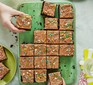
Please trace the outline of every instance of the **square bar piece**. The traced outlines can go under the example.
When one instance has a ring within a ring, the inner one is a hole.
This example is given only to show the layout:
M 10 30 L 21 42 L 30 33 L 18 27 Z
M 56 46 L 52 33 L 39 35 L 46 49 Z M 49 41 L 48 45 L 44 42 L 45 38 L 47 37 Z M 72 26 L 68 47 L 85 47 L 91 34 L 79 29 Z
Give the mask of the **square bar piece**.
M 32 44 L 21 44 L 20 47 L 20 56 L 33 56 L 34 54 L 34 45 Z
M 34 81 L 34 70 L 21 70 L 21 73 L 22 79 L 21 79 L 23 83 L 33 83 Z
M 42 56 L 43 57 L 37 57 L 39 56 L 35 57 L 35 63 L 34 61 L 35 68 L 46 68 L 46 57 Z
M 53 72 L 55 73 L 50 73 L 49 75 L 50 85 L 63 85 L 62 77 L 61 76 L 60 72 Z
M 7 59 L 3 46 L 0 45 L 0 61 L 2 61 L 6 59 Z
M 59 52 L 59 45 L 47 45 L 47 49 L 46 47 L 47 51 L 47 55 L 58 55 L 59 54 L 58 50 Z
M 41 55 L 46 55 L 46 45 L 44 44 L 36 44 L 34 45 L 35 47 L 35 55 L 38 55 L 36 56 Z
M 59 56 L 47 56 L 47 69 L 58 69 L 59 67 Z
M 10 70 L 5 66 L 1 63 L 0 64 L 0 80 L 4 78 L 5 74 L 6 76 Z
M 74 45 L 60 45 L 60 56 L 73 56 L 74 54 Z
M 60 43 L 69 43 L 67 44 L 73 43 L 73 31 L 60 31 Z
M 34 63 L 33 65 L 34 59 L 33 57 L 20 57 L 20 68 L 23 69 L 34 68 Z
M 59 43 L 59 31 L 47 31 L 47 43 Z
M 73 19 L 60 19 L 60 21 L 58 22 L 60 22 L 59 26 L 60 28 L 58 29 L 63 30 L 73 30 Z
M 45 18 L 45 29 L 58 29 L 58 18 Z
M 38 83 L 42 82 L 46 82 L 47 78 L 46 75 L 47 77 L 47 70 L 46 69 L 43 69 L 39 70 L 35 70 L 35 82 L 39 82 Z
M 20 16 L 17 16 L 16 23 L 18 25 L 16 25 L 19 29 L 30 30 L 31 30 L 32 25 L 31 27 L 32 21 L 32 19 L 30 15 L 24 15 Z
M 73 8 L 71 4 L 62 4 L 58 6 L 60 7 L 59 8 L 60 18 L 73 18 L 74 14 L 73 12 Z
M 54 17 L 55 15 L 56 8 L 56 4 L 47 2 L 43 2 L 43 8 L 42 6 L 43 10 L 42 8 L 42 14 L 47 16 Z
M 34 43 L 46 43 L 46 31 L 42 30 L 35 30 L 34 33 Z

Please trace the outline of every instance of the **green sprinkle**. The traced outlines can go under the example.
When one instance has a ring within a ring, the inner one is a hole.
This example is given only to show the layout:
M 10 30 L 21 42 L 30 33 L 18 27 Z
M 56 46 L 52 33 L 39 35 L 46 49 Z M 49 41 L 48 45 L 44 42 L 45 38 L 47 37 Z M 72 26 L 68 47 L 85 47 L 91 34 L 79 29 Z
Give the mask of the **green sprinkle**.
M 46 76 L 46 74 L 43 74 L 43 76 Z
M 50 33 L 49 36 L 54 36 L 54 34 Z
M 69 26 L 68 29 L 71 29 Z
M 46 63 L 49 63 L 49 60 L 47 60 Z
M 70 35 L 66 34 L 66 38 L 69 38 L 69 36 Z
M 46 48 L 46 51 L 48 51 L 48 48 Z
M 51 62 L 50 64 L 51 68 L 53 65 Z
M 26 64 L 27 67 L 29 65 L 27 61 Z
M 65 32 L 60 32 L 60 34 L 63 34 Z
M 62 15 L 62 12 L 60 12 L 60 15 Z
M 42 76 L 40 75 L 42 74 L 37 74 L 38 77 Z
M 42 60 L 42 62 L 45 62 L 45 60 Z
M 50 23 L 58 23 L 54 20 L 49 20 Z
M 38 53 L 39 54 L 41 54 L 40 50 Z
M 51 74 L 48 75 L 52 76 L 52 72 Z

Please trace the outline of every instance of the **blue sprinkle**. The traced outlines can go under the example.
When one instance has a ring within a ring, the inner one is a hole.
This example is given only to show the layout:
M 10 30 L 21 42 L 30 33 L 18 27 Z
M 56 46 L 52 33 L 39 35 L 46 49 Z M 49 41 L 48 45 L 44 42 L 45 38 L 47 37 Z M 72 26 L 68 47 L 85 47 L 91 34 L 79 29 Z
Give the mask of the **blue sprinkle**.
M 51 76 L 52 76 L 52 74 L 48 74 Z
M 47 60 L 46 63 L 49 63 L 49 60 Z

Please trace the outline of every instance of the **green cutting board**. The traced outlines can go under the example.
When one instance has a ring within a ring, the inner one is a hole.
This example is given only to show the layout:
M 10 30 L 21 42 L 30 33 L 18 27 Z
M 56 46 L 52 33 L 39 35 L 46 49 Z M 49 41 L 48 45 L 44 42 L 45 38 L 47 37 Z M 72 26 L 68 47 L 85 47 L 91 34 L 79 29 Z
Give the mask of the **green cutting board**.
M 23 33 L 20 33 L 19 36 L 19 47 L 21 43 L 34 43 L 34 30 L 39 30 L 44 29 L 44 18 L 41 14 L 42 7 L 42 3 L 41 1 L 39 2 L 25 3 L 20 5 L 18 8 L 18 10 L 22 11 L 23 12 L 32 16 L 32 27 L 31 31 L 27 31 Z M 71 84 L 75 83 L 76 79 L 77 71 L 76 73 L 77 68 L 76 70 L 76 39 L 74 38 L 76 38 L 75 34 L 76 36 L 75 23 L 75 16 L 74 19 L 73 26 L 74 32 L 73 36 L 75 48 L 75 53 L 74 53 L 75 55 L 72 57 L 60 57 L 60 66 L 58 70 L 61 71 L 62 76 L 65 80 L 67 85 L 70 84 Z M 61 4 L 65 4 L 67 3 L 72 4 L 72 5 L 74 9 L 74 14 L 75 12 L 75 8 L 73 4 L 69 2 L 54 2 L 52 3 Z M 36 84 L 31 84 L 34 85 L 46 85 L 46 83 L 34 83 Z M 58 7 L 57 5 L 56 12 L 56 16 L 54 16 L 58 18 Z M 22 84 L 25 85 L 22 83 L 21 83 L 20 70 L 19 71 L 19 80 L 21 84 Z M 51 72 L 53 71 L 55 70 L 51 70 Z M 25 84 L 27 85 L 28 85 L 30 84 Z M 20 54 L 20 49 L 19 52 Z

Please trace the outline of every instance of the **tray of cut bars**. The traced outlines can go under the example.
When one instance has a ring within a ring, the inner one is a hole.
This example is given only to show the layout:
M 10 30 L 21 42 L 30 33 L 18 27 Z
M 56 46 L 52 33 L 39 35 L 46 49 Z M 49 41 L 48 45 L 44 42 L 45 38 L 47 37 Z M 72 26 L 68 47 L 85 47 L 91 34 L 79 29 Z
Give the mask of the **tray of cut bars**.
M 67 85 L 70 84 L 75 83 L 76 77 L 76 48 L 75 31 L 75 8 L 72 3 L 68 2 L 45 2 L 39 1 L 41 2 L 24 3 L 19 6 L 18 9 L 19 10 L 29 15 L 25 15 L 19 16 L 16 18 L 16 23 L 18 28 L 27 30 L 26 32 L 22 33 L 19 34 L 19 78 L 20 84 L 25 85 L 47 85 L 47 82 L 50 81 L 50 85 L 63 85 L 62 79 L 63 77 Z

